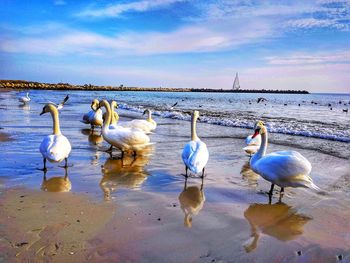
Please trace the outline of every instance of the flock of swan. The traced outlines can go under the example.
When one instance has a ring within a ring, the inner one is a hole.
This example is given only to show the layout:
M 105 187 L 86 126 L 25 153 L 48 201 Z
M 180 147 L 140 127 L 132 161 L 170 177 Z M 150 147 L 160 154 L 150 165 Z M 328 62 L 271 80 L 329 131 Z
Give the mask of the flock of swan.
M 266 153 L 268 141 L 268 132 L 265 124 L 261 121 L 257 121 L 254 127 L 254 134 L 246 138 L 247 146 L 242 149 L 250 155 L 250 166 L 253 171 L 271 183 L 271 187 L 269 192 L 270 200 L 273 193 L 274 185 L 280 186 L 280 199 L 282 198 L 285 187 L 300 187 L 309 188 L 319 191 L 320 189 L 313 182 L 309 175 L 311 171 L 312 167 L 309 161 L 297 151 L 279 151 L 267 154 Z M 97 126 L 101 127 L 102 138 L 111 145 L 108 152 L 112 152 L 113 147 L 120 150 L 122 159 L 126 153 L 127 154 L 135 157 L 139 151 L 152 144 L 149 135 L 156 129 L 157 124 L 152 118 L 152 114 L 150 110 L 145 110 L 143 114 L 147 114 L 147 119 L 136 119 L 126 122 L 118 122 L 119 116 L 115 109 L 119 108 L 115 100 L 110 103 L 106 100 L 99 101 L 95 98 L 91 104 L 91 110 L 83 116 L 82 123 L 90 124 L 92 129 Z M 53 122 L 53 130 L 52 134 L 45 136 L 40 146 L 40 151 L 43 157 L 44 171 L 46 172 L 46 161 L 58 163 L 65 161 L 65 167 L 67 167 L 67 162 L 71 149 L 71 145 L 68 139 L 61 133 L 59 121 L 59 109 L 63 109 L 63 105 L 68 99 L 68 95 L 61 104 L 48 103 L 44 106 L 40 115 L 50 112 Z M 209 152 L 207 146 L 198 136 L 196 130 L 196 123 L 199 116 L 199 111 L 193 111 L 191 118 L 191 139 L 184 147 L 182 153 L 182 159 L 185 166 L 185 175 L 187 180 L 188 174 L 188 170 L 194 174 L 201 174 L 203 180 L 206 165 L 209 159 Z M 106 113 L 101 112 L 103 107 Z

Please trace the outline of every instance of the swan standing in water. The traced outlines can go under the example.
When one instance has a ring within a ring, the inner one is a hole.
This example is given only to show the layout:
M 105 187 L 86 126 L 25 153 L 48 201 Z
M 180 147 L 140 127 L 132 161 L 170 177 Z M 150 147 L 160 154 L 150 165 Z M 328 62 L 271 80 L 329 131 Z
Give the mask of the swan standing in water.
M 282 198 L 284 191 L 284 187 L 300 187 L 311 188 L 315 190 L 320 190 L 313 182 L 309 175 L 311 171 L 312 167 L 308 160 L 298 152 L 294 151 L 278 151 L 266 155 L 266 152 L 268 141 L 267 129 L 262 121 L 258 121 L 254 127 L 255 132 L 252 138 L 253 138 L 260 134 L 262 138 L 262 143 L 260 148 L 257 153 L 253 155 L 250 161 L 250 165 L 253 171 L 261 175 L 265 179 L 271 183 L 271 187 L 269 192 L 270 202 L 273 193 L 273 189 L 275 184 L 281 187 L 280 195 L 280 199 Z
M 209 153 L 206 144 L 199 139 L 196 132 L 196 122 L 199 116 L 199 112 L 195 110 L 192 114 L 191 125 L 191 141 L 186 144 L 183 150 L 182 154 L 182 158 L 185 165 L 186 166 L 185 170 L 186 178 L 188 175 L 188 168 L 192 172 L 196 174 L 200 173 L 202 170 L 202 178 L 204 175 L 205 167 L 208 161 L 209 157 Z
M 26 96 L 21 97 L 19 98 L 19 102 L 24 103 L 24 104 L 29 103 L 31 99 L 30 100 L 29 94 L 27 91 Z
M 147 134 L 152 132 L 152 131 L 156 129 L 157 125 L 157 124 L 152 118 L 152 114 L 151 110 L 147 109 L 143 112 L 143 115 L 147 114 L 147 120 L 136 119 L 131 121 L 127 122 L 120 123 L 121 126 L 125 127 L 136 128 L 141 130 Z
M 252 135 L 248 136 L 245 141 L 247 146 L 242 149 L 250 156 L 250 157 L 258 151 L 260 147 L 261 143 L 261 136 L 259 133 L 256 137 L 252 138 Z
M 112 112 L 109 103 L 105 100 L 99 103 L 99 107 L 105 107 L 107 113 L 105 122 L 103 123 L 102 132 L 103 137 L 111 146 L 110 151 L 113 146 L 121 150 L 122 155 L 122 159 L 124 156 L 124 152 L 132 151 L 135 157 L 135 154 L 140 151 L 150 144 L 150 138 L 146 134 L 141 131 L 137 129 L 127 128 L 120 126 L 116 125 L 114 129 L 111 129 L 110 126 L 112 116 Z
M 97 99 L 94 99 L 91 104 L 91 109 L 93 109 L 86 114 L 84 114 L 82 122 L 86 124 L 90 124 L 93 131 L 94 127 L 95 126 L 102 126 L 103 122 L 102 114 L 102 110 L 98 108 L 99 102 Z
M 46 104 L 43 109 L 40 115 L 50 112 L 53 120 L 53 134 L 46 136 L 43 140 L 40 146 L 40 151 L 43 157 L 44 166 L 43 170 L 46 171 L 46 160 L 49 160 L 51 162 L 60 162 L 65 160 L 65 167 L 67 167 L 67 159 L 71 151 L 71 146 L 69 140 L 65 136 L 61 134 L 59 120 L 59 114 L 57 109 L 54 105 L 50 104 Z

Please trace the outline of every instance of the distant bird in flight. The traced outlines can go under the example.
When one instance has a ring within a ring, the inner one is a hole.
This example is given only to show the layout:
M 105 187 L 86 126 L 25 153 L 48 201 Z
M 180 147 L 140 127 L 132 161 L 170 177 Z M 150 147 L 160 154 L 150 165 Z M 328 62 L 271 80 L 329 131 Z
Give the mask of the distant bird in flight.
M 267 99 L 262 97 L 260 97 L 257 99 L 257 103 L 264 102 L 262 101 L 267 101 Z
M 179 103 L 177 102 L 171 106 L 170 109 L 171 110 L 175 109 L 173 108 Z
M 67 95 L 64 99 L 63 101 L 58 104 L 54 103 L 50 101 L 49 102 L 49 103 L 54 105 L 58 110 L 61 110 L 66 102 L 68 101 L 69 97 L 69 95 Z

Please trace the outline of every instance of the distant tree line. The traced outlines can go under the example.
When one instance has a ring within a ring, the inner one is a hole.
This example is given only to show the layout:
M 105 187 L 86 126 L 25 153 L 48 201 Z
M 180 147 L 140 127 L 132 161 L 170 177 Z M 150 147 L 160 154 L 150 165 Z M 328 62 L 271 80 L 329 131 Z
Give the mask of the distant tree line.
M 309 92 L 305 90 L 265 90 L 267 89 L 255 90 L 242 89 L 236 90 L 214 89 L 183 88 L 174 88 L 152 87 L 148 88 L 142 87 L 127 87 L 122 84 L 118 86 L 98 86 L 90 84 L 78 85 L 74 85 L 67 83 L 56 83 L 58 84 L 36 82 L 20 80 L 0 80 L 0 88 L 15 89 L 33 89 L 56 90 L 95 90 L 118 91 L 145 91 L 168 92 L 203 92 L 226 93 L 273 93 L 296 94 L 308 94 Z

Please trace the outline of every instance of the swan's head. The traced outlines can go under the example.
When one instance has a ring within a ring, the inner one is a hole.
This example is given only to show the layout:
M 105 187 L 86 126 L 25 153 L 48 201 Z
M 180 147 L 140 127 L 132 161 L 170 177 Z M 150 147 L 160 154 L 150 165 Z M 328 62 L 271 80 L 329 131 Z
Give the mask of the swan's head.
M 256 137 L 259 133 L 261 135 L 266 133 L 266 129 L 265 125 L 263 121 L 257 121 L 255 125 L 254 126 L 254 133 L 252 137 L 252 139 Z
M 57 111 L 56 107 L 52 104 L 48 103 L 50 104 L 46 104 L 43 108 L 41 113 L 39 114 L 42 115 L 46 113 L 51 112 L 52 112 L 56 110 Z
M 143 112 L 143 115 L 147 114 L 150 115 L 151 114 L 151 110 L 147 109 Z
M 198 119 L 199 117 L 199 110 L 198 112 L 197 110 L 192 113 L 192 118 L 194 119 Z
M 104 108 L 110 107 L 110 106 L 107 100 L 103 100 L 97 104 L 97 109 L 100 109 L 102 107 L 106 107 Z
M 90 105 L 91 109 L 96 110 L 97 110 L 98 104 L 99 106 L 99 101 L 96 99 L 94 99 L 93 101 L 92 99 L 91 106 Z
M 118 108 L 118 105 L 116 101 L 112 101 L 110 105 L 111 106 L 111 110 L 112 109 Z

